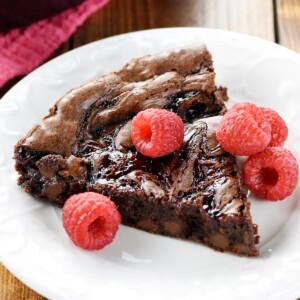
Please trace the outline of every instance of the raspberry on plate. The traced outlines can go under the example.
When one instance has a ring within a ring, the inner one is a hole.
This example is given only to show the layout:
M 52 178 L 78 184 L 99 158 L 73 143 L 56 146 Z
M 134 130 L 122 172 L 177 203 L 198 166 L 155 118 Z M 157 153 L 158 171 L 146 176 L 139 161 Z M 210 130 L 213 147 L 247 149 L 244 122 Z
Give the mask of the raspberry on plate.
M 244 102 L 246 103 L 237 104 L 227 111 L 221 120 L 217 129 L 216 135 L 219 142 L 225 151 L 235 155 L 248 156 L 263 150 L 270 143 L 271 137 L 271 125 L 266 120 L 259 107 L 252 103 Z
M 245 184 L 254 195 L 260 198 L 263 198 L 272 201 L 282 200 L 292 194 L 298 182 L 298 165 L 296 159 L 290 151 L 281 147 L 268 147 L 263 151 L 249 157 L 245 163 L 243 174 Z
M 182 145 L 184 134 L 184 125 L 180 117 L 174 113 L 163 109 L 150 108 L 140 112 L 133 118 L 131 126 L 131 136 L 133 143 L 138 151 L 144 155 L 153 158 L 164 156 L 178 149 Z
M 267 122 L 270 123 L 271 127 L 271 140 L 268 146 L 269 147 L 278 146 L 282 146 L 284 143 L 288 135 L 288 128 L 285 122 L 284 121 L 277 112 L 269 108 L 265 108 L 261 107 L 260 109 L 262 112 Z
M 66 202 L 62 210 L 63 225 L 67 233 L 76 246 L 89 250 L 97 250 L 101 249 L 113 241 L 119 225 L 121 221 L 121 217 L 115 205 L 108 197 L 92 192 L 86 192 L 71 196 Z

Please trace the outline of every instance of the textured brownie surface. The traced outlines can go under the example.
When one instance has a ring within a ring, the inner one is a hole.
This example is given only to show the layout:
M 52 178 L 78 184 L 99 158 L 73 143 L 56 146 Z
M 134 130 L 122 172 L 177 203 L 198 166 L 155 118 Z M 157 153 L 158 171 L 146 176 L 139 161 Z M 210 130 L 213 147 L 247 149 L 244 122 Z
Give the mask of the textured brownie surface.
M 205 46 L 201 45 L 134 59 L 119 71 L 108 74 L 69 92 L 50 109 L 49 114 L 18 143 L 15 149 L 16 167 L 20 174 L 19 183 L 24 190 L 35 196 L 48 199 L 62 205 L 71 194 L 89 190 L 109 195 L 118 206 L 123 219 L 123 223 L 148 231 L 202 242 L 218 250 L 253 256 L 258 254 L 255 245 L 258 241 L 256 225 L 252 224 L 249 207 L 235 158 L 223 150 L 216 141 L 215 130 L 221 116 L 225 111 L 224 101 L 227 101 L 226 89 L 215 87 L 215 77 L 211 57 Z M 136 152 L 130 137 L 130 126 L 132 117 L 138 112 L 150 107 L 165 108 L 178 114 L 185 122 L 185 135 L 184 142 L 179 150 L 163 158 L 151 159 Z

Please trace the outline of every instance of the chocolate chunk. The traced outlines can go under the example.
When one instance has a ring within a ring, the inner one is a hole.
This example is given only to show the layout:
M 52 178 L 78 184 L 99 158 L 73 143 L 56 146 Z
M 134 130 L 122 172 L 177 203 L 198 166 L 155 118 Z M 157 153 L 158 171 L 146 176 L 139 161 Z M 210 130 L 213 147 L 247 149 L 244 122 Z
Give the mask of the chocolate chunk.
M 71 176 L 75 179 L 81 179 L 86 171 L 86 167 L 87 161 L 84 159 L 76 157 L 73 155 L 71 155 L 66 161 L 65 165 L 62 171 L 58 173 L 62 176 L 65 177 Z
M 66 190 L 66 184 L 62 181 L 58 180 L 54 180 L 50 182 L 48 182 L 46 183 L 43 188 L 43 195 L 49 199 L 49 200 L 54 201 Z
M 65 166 L 65 159 L 60 155 L 55 155 L 51 154 L 43 157 L 37 162 L 37 166 L 40 172 L 45 178 L 50 179 L 55 176 L 55 175 L 59 170 L 64 168 Z

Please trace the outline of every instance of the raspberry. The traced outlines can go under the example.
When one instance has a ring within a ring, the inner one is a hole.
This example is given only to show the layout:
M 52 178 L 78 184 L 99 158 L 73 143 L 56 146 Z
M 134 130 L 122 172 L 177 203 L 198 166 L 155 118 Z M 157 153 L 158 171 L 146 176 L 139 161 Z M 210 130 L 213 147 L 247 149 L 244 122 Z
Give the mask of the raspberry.
M 247 103 L 237 104 L 227 111 L 221 120 L 217 129 L 216 136 L 223 149 L 235 155 L 248 156 L 263 150 L 269 143 L 271 139 L 271 126 L 265 119 L 259 108 L 254 104 L 245 102 Z
M 84 249 L 93 250 L 97 250 L 101 249 L 112 242 L 118 229 L 118 227 L 121 221 L 121 217 L 114 203 L 108 198 L 102 195 L 92 192 L 86 192 L 71 196 L 66 202 L 63 208 L 62 214 L 63 220 L 63 225 L 67 233 L 73 242 L 78 246 Z
M 277 112 L 269 108 L 260 108 L 267 122 L 270 123 L 271 127 L 271 140 L 268 146 L 270 147 L 277 146 L 282 146 L 284 143 L 287 137 L 288 133 L 288 129 L 286 124 L 282 118 L 281 118 Z
M 144 155 L 149 157 L 154 158 L 166 155 L 178 149 L 183 142 L 184 132 L 184 125 L 180 117 L 174 113 L 163 109 L 151 109 L 151 108 L 140 112 L 133 118 L 131 126 L 131 136 L 133 143 L 138 151 Z
M 282 200 L 290 195 L 291 195 L 297 184 L 298 180 L 298 167 L 296 159 L 291 152 L 286 149 L 279 147 L 268 147 L 263 151 L 249 157 L 245 163 L 243 174 L 245 184 L 254 195 L 260 198 L 264 198 L 273 201 Z

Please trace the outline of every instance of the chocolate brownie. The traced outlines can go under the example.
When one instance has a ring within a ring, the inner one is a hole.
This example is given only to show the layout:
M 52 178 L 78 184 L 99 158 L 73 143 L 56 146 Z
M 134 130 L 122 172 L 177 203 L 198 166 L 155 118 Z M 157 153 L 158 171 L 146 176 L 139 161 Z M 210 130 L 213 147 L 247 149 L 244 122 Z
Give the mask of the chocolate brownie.
M 146 56 L 132 60 L 119 71 L 110 73 L 71 91 L 64 96 L 50 109 L 49 114 L 20 141 L 15 148 L 16 168 L 20 175 L 18 182 L 25 191 L 39 198 L 45 198 L 62 206 L 71 194 L 87 191 L 94 191 L 107 195 L 116 203 L 121 214 L 123 224 L 155 233 L 201 242 L 215 249 L 250 256 L 257 256 L 258 252 L 254 245 L 258 243 L 257 226 L 251 221 L 250 207 L 235 158 L 220 147 L 215 136 L 215 129 L 222 115 L 226 110 L 224 103 L 227 99 L 226 89 L 215 85 L 215 76 L 211 56 L 204 45 L 199 45 Z M 185 125 L 184 142 L 179 150 L 166 156 L 154 159 L 144 156 L 136 151 L 131 140 L 130 133 L 131 119 L 140 111 L 150 107 L 163 108 L 177 113 L 182 119 Z

